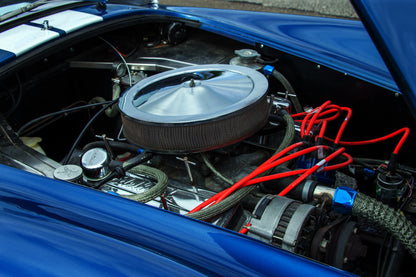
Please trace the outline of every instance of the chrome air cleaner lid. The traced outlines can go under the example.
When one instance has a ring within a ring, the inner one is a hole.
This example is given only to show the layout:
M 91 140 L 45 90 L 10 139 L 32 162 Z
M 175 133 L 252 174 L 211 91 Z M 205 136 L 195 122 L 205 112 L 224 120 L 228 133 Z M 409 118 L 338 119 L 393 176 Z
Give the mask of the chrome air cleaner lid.
M 252 69 L 238 66 L 214 64 L 210 65 L 192 66 L 178 69 L 158 74 L 141 81 L 129 89 L 122 97 L 119 104 L 124 126 L 124 135 L 132 142 L 152 150 L 174 152 L 197 152 L 224 146 L 247 137 L 262 127 L 267 122 L 267 107 L 266 94 L 268 86 L 267 80 L 263 75 Z

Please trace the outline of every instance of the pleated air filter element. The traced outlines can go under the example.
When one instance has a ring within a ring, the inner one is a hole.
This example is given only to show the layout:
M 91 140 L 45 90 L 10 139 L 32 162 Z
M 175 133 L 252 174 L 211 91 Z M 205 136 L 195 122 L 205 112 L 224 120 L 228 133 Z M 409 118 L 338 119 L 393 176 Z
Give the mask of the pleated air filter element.
M 180 153 L 200 152 L 225 146 L 243 139 L 253 134 L 266 124 L 268 116 L 267 92 L 268 86 L 267 80 L 263 75 L 252 69 L 239 66 L 214 64 L 210 65 L 192 66 L 169 71 L 152 76 L 141 81 L 126 91 L 120 100 L 119 106 L 122 116 L 124 136 L 131 142 L 145 149 L 161 152 Z

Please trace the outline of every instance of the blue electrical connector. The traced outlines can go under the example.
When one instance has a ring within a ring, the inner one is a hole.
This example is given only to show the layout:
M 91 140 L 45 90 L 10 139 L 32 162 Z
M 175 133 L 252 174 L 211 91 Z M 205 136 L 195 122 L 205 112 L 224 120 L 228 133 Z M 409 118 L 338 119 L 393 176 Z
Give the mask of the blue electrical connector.
M 272 75 L 274 69 L 275 69 L 274 67 L 270 65 L 267 65 L 263 67 L 263 73 L 266 75 Z
M 373 177 L 374 176 L 376 172 L 373 170 L 366 168 L 364 168 L 364 175 L 369 177 Z
M 346 214 L 351 214 L 352 212 L 352 207 L 357 193 L 358 192 L 353 189 L 348 187 L 340 187 L 336 189 L 332 202 L 333 207 L 334 211 L 339 213 Z

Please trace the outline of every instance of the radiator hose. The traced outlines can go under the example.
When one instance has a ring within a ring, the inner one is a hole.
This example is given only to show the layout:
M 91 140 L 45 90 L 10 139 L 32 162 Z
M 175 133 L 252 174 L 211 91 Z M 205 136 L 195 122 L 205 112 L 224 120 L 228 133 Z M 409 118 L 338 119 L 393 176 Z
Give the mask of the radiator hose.
M 294 108 L 297 113 L 299 113 L 303 112 L 303 109 L 296 95 L 295 91 L 290 83 L 285 77 L 285 76 L 278 71 L 272 66 L 266 65 L 263 69 L 264 73 L 268 75 L 271 75 L 279 81 L 283 86 L 287 92 L 289 98 L 293 104 Z
M 333 208 L 337 212 L 347 214 L 351 214 L 354 216 L 363 218 L 383 228 L 400 242 L 409 252 L 414 259 L 416 259 L 416 226 L 410 221 L 399 211 L 373 198 L 346 187 L 340 187 L 335 190 L 332 201 Z
M 416 226 L 414 225 L 399 211 L 392 208 L 375 199 L 361 193 L 357 193 L 352 209 L 352 215 L 370 220 L 386 230 L 399 240 L 404 247 L 408 250 L 412 257 L 416 259 Z

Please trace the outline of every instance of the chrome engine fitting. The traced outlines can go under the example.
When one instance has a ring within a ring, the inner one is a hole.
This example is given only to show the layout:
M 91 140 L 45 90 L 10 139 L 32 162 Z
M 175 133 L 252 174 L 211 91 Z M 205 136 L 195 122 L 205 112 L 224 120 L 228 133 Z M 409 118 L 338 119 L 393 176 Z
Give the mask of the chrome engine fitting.
M 186 215 L 196 206 L 215 195 L 215 192 L 194 186 L 193 185 L 176 180 L 170 179 L 167 187 L 163 194 L 152 199 L 152 200 L 145 202 L 147 205 L 171 211 L 179 214 Z M 153 188 L 157 185 L 155 180 L 149 176 L 145 175 L 137 174 L 133 172 L 127 172 L 125 177 L 112 180 L 104 185 L 101 190 L 106 192 L 112 194 L 127 198 L 132 199 L 137 195 L 145 193 Z M 231 220 L 235 214 L 235 209 L 231 209 L 231 210 L 218 216 L 210 221 L 211 223 L 221 227 L 230 228 L 233 223 Z
M 174 180 L 170 180 L 168 187 L 163 196 L 164 197 L 158 197 L 145 203 L 149 205 L 185 215 L 193 208 L 209 198 L 215 194 L 214 192 L 199 188 L 197 189 L 193 186 L 188 184 L 179 182 Z M 143 176 L 128 172 L 124 178 L 119 179 L 115 179 L 107 183 L 102 189 L 104 191 L 119 195 L 124 197 L 145 192 L 155 185 L 155 181 L 147 176 Z
M 121 98 L 119 106 L 122 116 L 124 136 L 131 142 L 143 148 L 159 152 L 182 153 L 201 152 L 222 147 L 241 140 L 253 134 L 260 129 L 267 123 L 268 115 L 267 91 L 268 87 L 267 79 L 260 73 L 250 68 L 228 65 L 213 64 L 213 65 L 190 66 L 158 74 L 139 82 L 128 90 Z
M 109 166 L 109 158 L 107 153 L 105 149 L 101 148 L 93 148 L 84 153 L 81 159 L 81 165 L 84 173 L 84 177 L 89 180 L 98 180 L 108 175 L 110 171 Z

